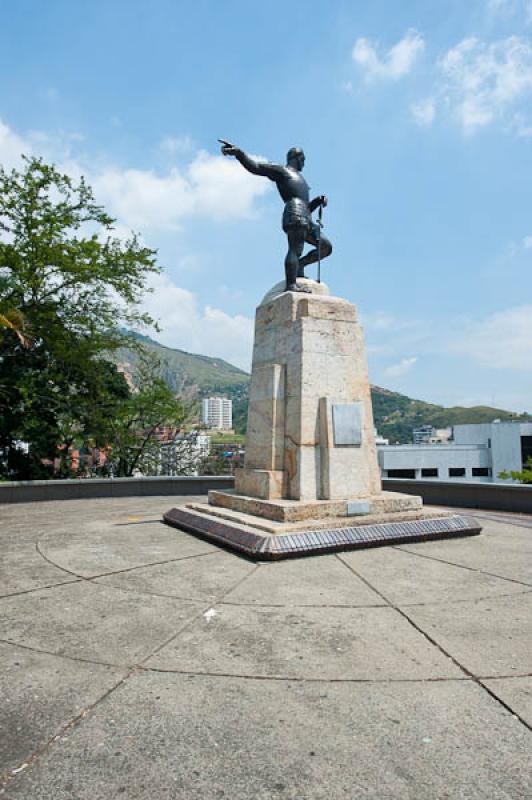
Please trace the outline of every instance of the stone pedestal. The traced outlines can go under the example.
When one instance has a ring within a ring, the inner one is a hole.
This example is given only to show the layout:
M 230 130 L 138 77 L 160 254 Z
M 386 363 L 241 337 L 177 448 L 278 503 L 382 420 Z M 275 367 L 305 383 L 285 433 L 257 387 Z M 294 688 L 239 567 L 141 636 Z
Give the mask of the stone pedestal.
M 480 532 L 477 524 L 461 517 L 423 512 L 420 497 L 382 492 L 375 442 L 372 409 L 363 335 L 355 307 L 346 300 L 331 296 L 326 286 L 307 280 L 299 282 L 311 289 L 309 294 L 284 291 L 284 283 L 273 287 L 257 308 L 244 468 L 236 471 L 234 492 L 209 492 L 209 504 L 191 504 L 186 510 L 174 509 L 165 516 L 167 522 L 227 543 L 257 557 L 267 558 L 395 541 L 399 531 L 385 526 L 402 524 L 401 541 L 461 533 Z M 379 527 L 377 540 L 366 538 L 375 526 Z M 420 529 L 419 522 L 430 519 L 430 526 Z
M 345 300 L 325 294 L 309 294 L 284 292 L 262 303 L 257 309 L 246 443 L 245 467 L 234 475 L 236 493 L 265 499 L 282 498 L 304 501 L 366 498 L 380 492 L 380 477 L 375 445 L 371 401 L 363 338 L 355 307 Z

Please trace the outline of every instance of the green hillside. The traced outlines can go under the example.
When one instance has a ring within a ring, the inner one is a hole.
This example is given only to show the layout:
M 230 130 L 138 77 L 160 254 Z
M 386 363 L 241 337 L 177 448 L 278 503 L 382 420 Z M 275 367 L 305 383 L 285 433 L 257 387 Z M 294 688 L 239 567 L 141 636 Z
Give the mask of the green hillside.
M 245 434 L 247 415 L 249 374 L 221 359 L 190 353 L 161 345 L 149 337 L 138 334 L 133 334 L 143 345 L 157 354 L 162 364 L 162 374 L 172 391 L 188 400 L 195 400 L 211 394 L 221 394 L 233 398 L 233 424 L 237 433 Z M 394 443 L 411 443 L 413 428 L 428 425 L 440 428 L 461 424 L 491 422 L 495 419 L 508 420 L 532 420 L 532 416 L 484 406 L 464 407 L 457 406 L 447 408 L 408 397 L 374 385 L 371 390 L 375 424 L 380 434 Z M 134 374 L 138 354 L 131 350 L 122 350 L 119 354 L 120 365 L 126 374 Z
M 221 359 L 195 354 L 161 345 L 149 337 L 135 333 L 131 334 L 148 349 L 156 353 L 162 363 L 162 376 L 174 393 L 187 399 L 193 399 L 215 393 L 223 393 L 235 398 L 247 394 L 249 374 Z M 138 355 L 134 350 L 124 349 L 118 353 L 118 361 L 126 373 L 134 374 Z
M 503 421 L 518 420 L 526 421 L 532 419 L 530 415 L 520 414 L 486 406 L 460 407 L 462 406 L 445 407 L 410 398 L 404 395 L 384 389 L 380 387 L 372 386 L 372 400 L 375 424 L 380 434 L 392 442 L 409 443 L 412 439 L 412 429 L 424 425 L 432 425 L 437 428 L 441 428 L 461 424 L 492 422 L 495 418 Z

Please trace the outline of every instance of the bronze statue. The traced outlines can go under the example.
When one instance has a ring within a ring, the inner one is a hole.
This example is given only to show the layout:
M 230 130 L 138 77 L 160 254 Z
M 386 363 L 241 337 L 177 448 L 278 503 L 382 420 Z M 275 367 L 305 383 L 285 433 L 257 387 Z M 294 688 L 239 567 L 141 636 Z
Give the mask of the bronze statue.
M 332 244 L 321 234 L 321 209 L 327 205 L 327 199 L 323 194 L 309 201 L 309 187 L 301 173 L 305 162 L 305 155 L 301 148 L 293 147 L 287 152 L 287 166 L 258 161 L 239 148 L 224 140 L 219 140 L 222 145 L 222 153 L 227 156 L 233 156 L 252 174 L 266 177 L 274 181 L 285 205 L 282 221 L 282 226 L 288 238 L 288 252 L 285 259 L 286 291 L 308 292 L 309 290 L 297 285 L 297 278 L 305 277 L 304 272 L 305 267 L 330 255 L 332 251 Z M 310 215 L 316 208 L 320 208 L 320 221 L 315 223 Z M 311 244 L 314 248 L 302 257 L 305 242 Z

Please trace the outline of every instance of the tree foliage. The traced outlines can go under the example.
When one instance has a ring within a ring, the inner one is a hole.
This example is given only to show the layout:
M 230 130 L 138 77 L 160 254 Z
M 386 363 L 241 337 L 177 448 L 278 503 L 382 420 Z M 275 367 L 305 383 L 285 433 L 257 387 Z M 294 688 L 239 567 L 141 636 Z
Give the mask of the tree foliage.
M 154 322 L 138 309 L 150 273 L 158 272 L 154 251 L 144 247 L 134 233 L 126 242 L 113 235 L 114 220 L 95 201 L 91 189 L 82 177 L 77 182 L 36 158 L 26 158 L 22 170 L 0 171 L 0 478 L 30 478 L 50 476 L 50 462 L 60 454 L 62 474 L 70 474 L 65 454 L 73 443 L 112 446 L 115 419 L 124 415 L 124 406 L 140 402 L 138 394 L 133 397 L 127 383 L 113 362 L 112 353 L 125 344 L 132 346 L 122 331 L 127 327 Z
M 182 403 L 176 399 L 160 376 L 161 365 L 158 359 L 151 353 L 141 351 L 135 379 L 136 384 L 127 401 L 122 403 L 110 418 L 112 448 L 109 455 L 108 463 L 111 473 L 116 476 L 131 476 L 137 471 L 150 475 L 159 474 L 161 462 L 161 432 L 165 427 L 164 436 L 171 440 L 175 438 L 186 417 L 186 411 Z
M 517 481 L 523 484 L 532 484 L 532 458 L 529 458 L 524 466 L 522 471 L 503 471 L 497 476 L 503 480 L 513 479 L 511 480 Z

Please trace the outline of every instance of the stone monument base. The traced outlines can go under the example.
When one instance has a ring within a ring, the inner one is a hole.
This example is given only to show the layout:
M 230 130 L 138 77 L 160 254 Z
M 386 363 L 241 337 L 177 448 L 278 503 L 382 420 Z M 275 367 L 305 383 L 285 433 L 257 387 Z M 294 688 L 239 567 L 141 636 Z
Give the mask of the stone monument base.
M 210 491 L 209 504 L 193 503 L 171 509 L 163 516 L 166 523 L 239 552 L 255 560 L 276 560 L 292 557 L 368 547 L 426 541 L 480 534 L 481 528 L 476 520 L 465 516 L 435 510 L 430 512 L 422 508 L 420 498 L 397 493 L 383 492 L 373 498 L 357 499 L 355 511 L 349 502 L 316 501 L 308 503 L 287 500 L 267 501 L 226 492 Z
M 208 503 L 192 503 L 165 513 L 165 522 L 229 547 L 255 559 L 273 559 L 388 544 L 395 544 L 477 534 L 481 528 L 475 520 L 445 512 L 423 510 L 421 497 L 382 491 L 375 439 L 370 391 L 362 330 L 355 307 L 343 298 L 332 297 L 326 285 L 300 279 L 307 292 L 284 292 L 284 283 L 274 286 L 257 307 L 244 467 L 235 471 L 235 491 L 210 491 Z

